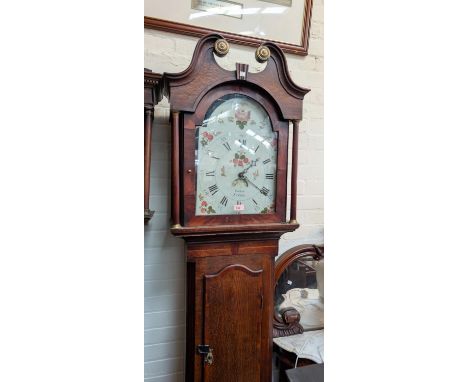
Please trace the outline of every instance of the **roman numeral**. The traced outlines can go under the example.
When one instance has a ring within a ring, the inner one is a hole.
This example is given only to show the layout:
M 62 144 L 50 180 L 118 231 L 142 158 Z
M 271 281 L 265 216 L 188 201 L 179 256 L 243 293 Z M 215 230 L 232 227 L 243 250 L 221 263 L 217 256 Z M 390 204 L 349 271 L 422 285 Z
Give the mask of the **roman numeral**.
M 223 146 L 229 151 L 231 151 L 231 148 L 228 142 L 224 142 L 226 143 L 223 143 Z
M 264 160 L 263 163 L 264 164 L 266 164 L 272 161 L 268 158 L 269 159 Z
M 213 185 L 208 187 L 210 192 L 211 192 L 212 195 L 215 195 L 219 190 L 217 184 L 215 184 Z
M 265 178 L 268 179 L 274 179 L 274 174 L 272 173 L 267 173 L 266 175 L 265 173 Z
M 260 146 L 258 145 L 255 150 L 256 153 L 257 151 L 258 150 Z
M 256 199 L 252 199 L 253 202 L 257 205 L 259 204 L 254 200 Z
M 208 176 L 214 176 L 215 175 L 215 171 L 214 170 L 212 171 L 206 172 L 205 175 Z
M 268 188 L 264 187 L 261 187 L 263 188 L 259 191 L 266 196 L 267 196 L 270 190 Z
M 242 139 L 241 144 L 242 142 L 242 145 L 246 146 L 247 144 L 246 139 Z
M 223 197 L 220 203 L 226 207 L 228 202 L 228 198 L 227 200 L 226 196 L 223 196 Z
M 220 158 L 213 155 L 212 154 L 211 158 L 219 160 Z

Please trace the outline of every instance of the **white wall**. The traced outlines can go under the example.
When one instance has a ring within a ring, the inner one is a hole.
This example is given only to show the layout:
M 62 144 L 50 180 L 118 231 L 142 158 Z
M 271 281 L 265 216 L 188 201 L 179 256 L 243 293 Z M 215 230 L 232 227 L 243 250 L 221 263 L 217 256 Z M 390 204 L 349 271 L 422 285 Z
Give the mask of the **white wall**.
M 170 219 L 170 152 L 169 105 L 165 98 L 155 109 L 155 121 L 153 129 L 153 147 L 150 208 L 157 211 L 145 230 L 145 382 L 176 382 L 183 381 L 185 334 L 185 261 L 183 240 L 175 238 L 169 233 Z M 323 59 L 323 0 L 315 0 L 314 4 L 308 56 L 304 57 L 287 54 L 288 64 L 292 78 L 298 85 L 312 89 L 305 97 L 303 120 L 300 125 L 297 217 L 301 226 L 297 231 L 284 235 L 280 242 L 280 252 L 300 243 L 323 243 Z M 159 73 L 182 71 L 189 65 L 197 39 L 185 36 L 145 29 L 145 67 Z M 254 60 L 255 48 L 231 45 L 230 53 L 218 62 L 227 69 L 234 70 L 236 62 L 248 63 L 252 73 L 263 67 Z

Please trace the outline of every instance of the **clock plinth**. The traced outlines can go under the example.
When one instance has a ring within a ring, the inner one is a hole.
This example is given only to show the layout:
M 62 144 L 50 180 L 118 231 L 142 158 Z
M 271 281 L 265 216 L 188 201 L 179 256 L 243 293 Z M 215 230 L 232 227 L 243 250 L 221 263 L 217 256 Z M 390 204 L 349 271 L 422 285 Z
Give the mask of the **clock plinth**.
M 309 90 L 300 87 L 291 80 L 284 55 L 274 43 L 264 43 L 262 49 L 267 65 L 261 73 L 248 73 L 248 65 L 237 63 L 235 71 L 227 71 L 218 66 L 214 56 L 222 45 L 222 35 L 212 34 L 199 39 L 189 68 L 180 73 L 163 73 L 164 92 L 168 96 L 171 108 L 172 150 L 172 234 L 186 240 L 187 272 L 186 381 L 222 382 L 271 382 L 272 326 L 274 279 L 274 259 L 278 252 L 278 243 L 281 235 L 299 228 L 296 218 L 297 138 L 298 122 L 302 117 L 302 104 L 304 96 Z M 294 127 L 290 221 L 287 221 L 288 140 L 290 125 Z

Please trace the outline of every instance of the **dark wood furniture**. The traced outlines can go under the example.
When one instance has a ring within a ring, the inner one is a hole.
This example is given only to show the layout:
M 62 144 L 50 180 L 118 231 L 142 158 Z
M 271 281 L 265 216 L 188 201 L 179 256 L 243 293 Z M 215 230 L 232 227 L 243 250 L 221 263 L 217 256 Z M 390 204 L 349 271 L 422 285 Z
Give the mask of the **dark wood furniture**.
M 294 84 L 290 77 L 283 51 L 273 43 L 266 43 L 257 50 L 257 57 L 268 62 L 263 72 L 248 73 L 248 65 L 237 63 L 235 71 L 223 70 L 215 61 L 214 54 L 222 56 L 228 52 L 229 46 L 221 35 L 213 34 L 201 38 L 196 46 L 190 66 L 181 73 L 163 73 L 164 91 L 170 101 L 172 134 L 172 234 L 185 239 L 187 262 L 186 381 L 225 382 L 271 382 L 272 330 L 274 271 L 274 259 L 278 252 L 278 239 L 285 233 L 297 229 L 299 225 L 296 220 L 297 142 L 298 122 L 302 117 L 303 96 L 309 91 Z M 265 140 L 257 125 L 247 122 L 251 111 L 236 109 L 236 125 L 229 109 L 223 112 L 230 117 L 211 116 L 212 109 L 229 101 L 236 97 L 258 107 L 255 111 L 265 113 L 277 140 L 259 149 L 254 144 Z M 293 175 L 291 181 L 292 202 L 289 222 L 286 214 L 288 151 L 288 139 L 290 120 L 294 128 L 293 153 Z M 250 169 L 254 164 L 265 181 L 277 190 L 274 194 L 256 185 L 250 178 L 256 171 Z M 256 203 L 266 198 L 271 196 L 272 209 L 256 210 Z M 232 194 L 251 195 L 255 192 L 255 200 L 236 201 Z M 275 162 L 275 174 L 267 174 L 261 163 Z M 208 175 L 218 182 L 205 189 L 200 186 Z M 236 150 L 243 148 L 250 153 L 251 161 L 245 160 Z M 257 151 L 277 153 L 273 158 L 259 157 Z M 235 156 L 223 166 L 216 164 L 235 152 Z M 239 158 L 243 159 L 244 170 L 232 170 L 238 164 Z M 203 160 L 213 163 L 213 169 L 203 169 Z M 227 182 L 224 177 L 230 171 L 235 177 Z M 223 137 L 236 136 L 236 140 L 218 141 Z M 209 126 L 222 132 L 218 135 L 207 130 Z M 201 131 L 208 137 L 203 142 Z M 211 202 L 209 210 L 205 198 Z M 274 142 L 278 148 L 271 149 Z
M 285 252 L 276 260 L 275 267 L 275 296 L 281 293 L 276 293 L 279 286 L 280 281 L 284 276 L 285 272 L 290 265 L 297 261 L 301 262 L 301 258 L 307 257 L 311 257 L 315 260 L 320 260 L 324 258 L 324 248 L 325 247 L 307 244 L 306 244 L 293 247 Z M 273 317 L 273 337 L 278 337 L 287 336 L 295 334 L 299 334 L 303 332 L 303 328 L 300 322 L 300 314 L 296 309 L 289 307 L 277 312 L 275 310 Z M 308 269 L 304 266 L 304 277 L 307 276 Z
M 290 275 L 286 275 L 290 266 L 295 263 L 301 265 L 304 258 L 311 258 L 316 261 L 321 261 L 324 257 L 324 247 L 310 244 L 306 244 L 296 246 L 286 251 L 276 260 L 275 267 L 275 299 L 281 295 L 283 291 L 278 291 L 284 279 L 291 279 Z M 273 317 L 273 337 L 281 337 L 303 333 L 304 329 L 300 323 L 301 316 L 299 312 L 292 307 L 287 307 L 280 310 L 275 310 Z M 274 344 L 274 351 L 276 356 L 280 381 L 286 381 L 286 371 L 295 367 L 296 361 L 296 354 L 287 351 Z M 308 359 L 300 358 L 297 362 L 297 367 L 301 367 L 314 364 L 315 362 Z M 310 269 L 306 266 L 301 266 L 304 279 L 310 273 Z
M 144 73 L 144 220 L 145 224 L 151 219 L 154 213 L 149 207 L 150 183 L 151 157 L 152 131 L 152 127 L 154 119 L 154 107 L 162 99 L 162 82 L 161 84 L 162 74 L 154 73 L 149 69 L 144 68 Z

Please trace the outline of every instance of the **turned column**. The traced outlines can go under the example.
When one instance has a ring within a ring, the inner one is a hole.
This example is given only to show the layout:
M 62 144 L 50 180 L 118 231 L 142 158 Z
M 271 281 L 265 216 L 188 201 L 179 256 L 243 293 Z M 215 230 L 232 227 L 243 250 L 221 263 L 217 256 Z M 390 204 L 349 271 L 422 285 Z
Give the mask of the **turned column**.
M 291 194 L 290 217 L 290 223 L 297 223 L 296 217 L 297 207 L 297 183 L 298 161 L 298 147 L 299 125 L 299 120 L 293 120 L 293 131 L 292 154 L 292 162 L 291 185 Z
M 150 182 L 151 160 L 152 129 L 152 126 L 154 118 L 154 106 L 149 106 L 145 105 L 144 110 L 144 218 L 146 222 L 150 220 L 154 213 L 149 207 Z
M 172 165 L 171 172 L 172 176 L 171 178 L 172 200 L 172 228 L 180 228 L 180 194 L 179 171 L 180 167 L 179 140 L 179 111 L 171 111 L 171 126 L 172 146 L 171 159 Z

